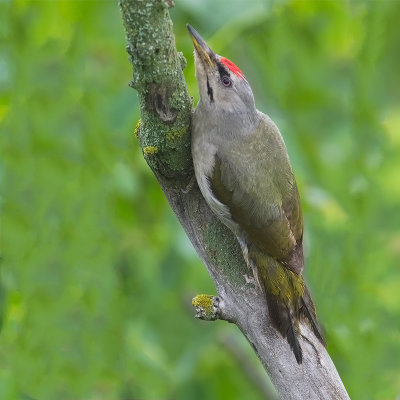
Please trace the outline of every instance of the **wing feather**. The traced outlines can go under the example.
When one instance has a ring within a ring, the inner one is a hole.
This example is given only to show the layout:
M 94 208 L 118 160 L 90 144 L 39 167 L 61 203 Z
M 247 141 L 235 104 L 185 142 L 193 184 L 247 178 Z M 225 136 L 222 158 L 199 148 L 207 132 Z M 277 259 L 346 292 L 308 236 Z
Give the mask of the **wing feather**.
M 264 120 L 253 134 L 242 140 L 236 141 L 235 145 L 217 149 L 213 171 L 209 178 L 210 188 L 215 198 L 228 208 L 233 220 L 239 224 L 247 240 L 255 244 L 272 257 L 278 260 L 288 268 L 297 273 L 302 271 L 304 263 L 302 245 L 303 225 L 298 190 L 283 141 L 275 125 L 269 127 Z

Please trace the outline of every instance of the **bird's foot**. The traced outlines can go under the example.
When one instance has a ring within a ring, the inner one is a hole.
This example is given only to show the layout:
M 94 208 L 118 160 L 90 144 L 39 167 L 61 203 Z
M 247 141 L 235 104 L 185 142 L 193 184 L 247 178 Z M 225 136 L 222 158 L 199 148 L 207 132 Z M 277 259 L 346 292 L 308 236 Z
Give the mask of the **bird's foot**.
M 245 278 L 245 282 L 248 284 L 255 285 L 253 286 L 258 286 L 256 281 L 252 275 L 244 274 L 243 277 Z
M 263 291 L 263 287 L 260 282 L 258 276 L 257 271 L 252 270 L 254 275 L 252 275 L 244 274 L 245 282 L 248 284 L 250 284 L 256 288 L 260 289 L 262 293 Z
M 187 184 L 185 188 L 181 189 L 182 193 L 185 194 L 189 193 L 193 188 L 194 187 L 196 182 L 196 178 L 194 174 L 193 174 L 188 184 Z

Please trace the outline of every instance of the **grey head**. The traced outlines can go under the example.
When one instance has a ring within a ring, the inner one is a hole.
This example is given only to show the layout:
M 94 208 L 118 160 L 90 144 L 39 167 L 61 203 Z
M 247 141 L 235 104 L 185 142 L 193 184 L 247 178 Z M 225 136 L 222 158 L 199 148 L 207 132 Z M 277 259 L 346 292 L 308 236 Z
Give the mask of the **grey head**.
M 200 98 L 197 108 L 202 114 L 206 114 L 210 121 L 221 121 L 228 130 L 234 130 L 246 128 L 245 131 L 249 130 L 255 125 L 259 118 L 258 112 L 255 106 L 253 93 L 249 84 L 240 69 L 232 62 L 226 58 L 215 53 L 208 45 L 195 29 L 188 24 L 187 28 L 191 36 L 195 50 L 195 68 Z

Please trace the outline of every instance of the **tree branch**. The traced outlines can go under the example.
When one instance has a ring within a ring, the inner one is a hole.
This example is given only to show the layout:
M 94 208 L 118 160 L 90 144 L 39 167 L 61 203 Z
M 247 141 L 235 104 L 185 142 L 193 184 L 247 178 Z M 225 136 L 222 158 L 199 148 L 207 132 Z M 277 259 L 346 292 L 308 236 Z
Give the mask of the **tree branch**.
M 182 72 L 185 64 L 183 56 L 177 53 L 168 8 L 173 5 L 171 0 L 119 0 L 128 43 L 127 49 L 133 68 L 133 78 L 131 84 L 138 92 L 140 100 L 141 121 L 137 134 L 143 154 L 162 188 L 171 206 L 205 265 L 215 285 L 218 295 L 205 304 L 212 307 L 213 317 L 208 319 L 224 319 L 237 325 L 252 346 L 275 386 L 280 397 L 286 400 L 303 399 L 350 399 L 327 352 L 306 325 L 302 325 L 300 341 L 303 351 L 303 363 L 298 365 L 287 342 L 270 324 L 265 298 L 246 277 L 248 271 L 239 245 L 233 234 L 215 218 L 205 202 L 194 179 L 190 147 L 190 127 L 192 104 Z M 204 304 L 196 304 L 201 308 Z

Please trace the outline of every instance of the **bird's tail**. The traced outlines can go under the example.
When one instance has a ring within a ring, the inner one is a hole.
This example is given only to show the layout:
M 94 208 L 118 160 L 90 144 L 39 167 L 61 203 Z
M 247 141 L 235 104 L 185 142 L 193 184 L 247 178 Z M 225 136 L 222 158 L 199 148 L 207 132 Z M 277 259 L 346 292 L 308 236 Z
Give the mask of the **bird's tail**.
M 298 363 L 302 363 L 302 350 L 297 337 L 298 333 L 298 320 L 295 311 L 288 305 L 281 301 L 281 299 L 266 289 L 265 291 L 268 307 L 268 309 L 272 324 L 287 340 L 293 352 Z
M 302 363 L 302 350 L 298 338 L 300 333 L 299 324 L 303 321 L 309 324 L 315 335 L 321 343 L 325 346 L 325 341 L 321 330 L 317 321 L 315 307 L 308 289 L 301 275 L 294 273 L 277 261 L 265 256 L 260 259 L 259 253 L 255 260 L 249 253 L 253 266 L 258 270 L 254 272 L 258 275 L 256 279 L 261 285 L 266 297 L 270 317 L 272 324 L 287 340 L 295 356 L 298 363 Z
M 300 317 L 302 317 L 308 321 L 315 335 L 324 346 L 327 346 L 320 326 L 319 325 L 316 314 L 315 306 L 311 297 L 309 290 L 305 284 L 304 286 L 304 292 L 301 298 L 300 311 Z

